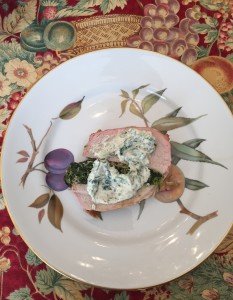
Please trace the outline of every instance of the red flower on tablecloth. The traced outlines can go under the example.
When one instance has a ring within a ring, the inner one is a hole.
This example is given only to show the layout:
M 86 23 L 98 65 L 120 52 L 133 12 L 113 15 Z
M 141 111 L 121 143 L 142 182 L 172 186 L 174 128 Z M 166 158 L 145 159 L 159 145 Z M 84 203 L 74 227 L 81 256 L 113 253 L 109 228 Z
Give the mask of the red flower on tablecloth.
M 56 6 L 49 6 L 45 7 L 45 8 L 43 12 L 43 17 L 47 20 L 53 20 L 55 18 L 57 11 L 57 10 Z

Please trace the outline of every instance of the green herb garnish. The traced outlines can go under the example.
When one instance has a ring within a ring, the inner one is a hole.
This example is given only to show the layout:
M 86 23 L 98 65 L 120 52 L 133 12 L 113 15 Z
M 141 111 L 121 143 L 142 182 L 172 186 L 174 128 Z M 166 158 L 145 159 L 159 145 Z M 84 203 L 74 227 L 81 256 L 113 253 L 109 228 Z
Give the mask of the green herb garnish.
M 93 167 L 94 159 L 89 159 L 87 160 L 82 162 L 76 163 L 77 162 L 71 163 L 66 172 L 64 179 L 68 186 L 71 186 L 76 183 L 83 184 L 87 184 L 88 177 Z M 161 174 L 152 170 L 150 170 L 150 176 L 147 182 L 151 185 L 156 185 L 156 186 L 160 185 L 162 178 L 163 178 Z M 109 162 L 111 166 L 113 166 L 117 169 L 120 174 L 127 174 L 130 170 L 128 165 L 120 162 Z

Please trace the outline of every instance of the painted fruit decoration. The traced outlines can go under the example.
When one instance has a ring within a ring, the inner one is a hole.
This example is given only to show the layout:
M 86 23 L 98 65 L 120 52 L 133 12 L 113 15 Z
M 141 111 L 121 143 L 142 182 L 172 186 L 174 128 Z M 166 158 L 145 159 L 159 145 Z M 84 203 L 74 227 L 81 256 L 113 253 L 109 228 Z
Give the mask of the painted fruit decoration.
M 66 149 L 60 148 L 52 151 L 47 154 L 45 158 L 44 163 L 45 168 L 49 171 L 46 176 L 46 182 L 49 187 L 55 191 L 62 191 L 68 188 L 68 187 L 64 180 L 64 176 L 67 169 L 72 162 L 74 162 L 74 157 L 72 153 L 68 150 Z

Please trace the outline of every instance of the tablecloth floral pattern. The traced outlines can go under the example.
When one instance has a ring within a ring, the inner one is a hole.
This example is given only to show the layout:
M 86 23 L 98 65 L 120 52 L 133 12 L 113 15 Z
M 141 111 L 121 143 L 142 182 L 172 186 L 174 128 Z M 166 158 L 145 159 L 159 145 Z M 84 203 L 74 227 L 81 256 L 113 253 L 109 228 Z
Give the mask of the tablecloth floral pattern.
M 113 47 L 131 47 L 149 50 L 168 55 L 185 63 L 203 76 L 220 93 L 232 112 L 233 110 L 233 0 L 78 0 L 0 0 L 0 144 L 2 144 L 6 128 L 13 112 L 31 86 L 45 74 L 61 63 L 77 55 L 98 49 Z M 160 286 L 134 291 L 112 291 L 98 288 L 70 280 L 46 266 L 24 243 L 14 227 L 6 210 L 2 196 L 0 200 L 0 299 L 19 300 L 41 299 L 86 300 L 104 299 L 121 300 L 141 299 L 145 300 L 158 299 L 204 299 L 208 300 L 233 299 L 233 230 L 231 230 L 223 242 L 207 260 L 195 269 L 182 277 Z

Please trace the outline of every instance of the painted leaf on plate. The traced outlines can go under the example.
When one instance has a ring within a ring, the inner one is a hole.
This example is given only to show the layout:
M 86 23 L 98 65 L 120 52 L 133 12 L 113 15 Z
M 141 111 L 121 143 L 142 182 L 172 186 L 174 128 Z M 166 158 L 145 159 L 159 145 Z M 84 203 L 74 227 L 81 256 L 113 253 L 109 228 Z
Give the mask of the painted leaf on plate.
M 209 186 L 204 183 L 200 181 L 192 179 L 186 178 L 185 179 L 185 186 L 187 189 L 194 190 L 198 190 L 202 189 L 206 187 L 207 187 Z
M 81 109 L 82 103 L 85 97 L 82 98 L 82 99 L 76 102 L 71 103 L 66 106 L 65 107 L 60 113 L 58 117 L 64 120 L 68 120 L 74 117 L 79 113 Z
M 187 125 L 199 119 L 206 115 L 204 115 L 194 118 L 176 117 L 164 117 L 154 122 L 153 121 L 152 127 L 160 131 L 167 131 L 179 128 Z
M 41 208 L 47 204 L 49 200 L 50 196 L 49 193 L 44 194 L 41 195 L 37 198 L 35 200 L 31 205 L 30 203 L 29 207 L 37 208 Z
M 40 224 L 45 214 L 45 209 L 44 208 L 42 209 L 38 212 L 38 220 Z
M 165 91 L 167 89 L 163 89 L 163 90 L 156 92 L 148 94 L 150 95 L 145 96 L 143 100 L 142 101 L 142 105 L 143 113 L 147 113 L 153 105 L 157 103 L 157 102 L 161 97 Z
M 50 199 L 49 201 L 48 208 L 48 218 L 51 224 L 56 228 L 62 231 L 61 226 L 61 222 L 63 215 L 63 207 L 61 202 L 59 198 L 54 194 Z
M 140 111 L 136 105 L 132 102 L 131 101 L 129 109 L 131 113 L 132 113 L 137 116 L 141 118 L 143 118 L 143 117 Z
M 204 141 L 205 141 L 205 139 L 201 139 L 197 138 L 196 139 L 192 139 L 185 142 L 183 144 L 187 146 L 191 147 L 195 149 L 196 148 Z M 172 164 L 176 165 L 180 160 L 180 158 L 172 156 Z
M 139 87 L 136 89 L 132 90 L 132 94 L 134 100 L 138 94 L 140 90 L 150 85 L 148 84 L 144 85 L 143 85 Z
M 19 159 L 15 162 L 19 163 L 22 163 L 27 162 L 28 158 L 29 157 L 24 157 Z
M 121 105 L 121 115 L 118 117 L 120 117 L 124 114 L 126 110 L 127 104 L 129 100 L 125 99 L 126 100 L 122 100 Z
M 194 138 L 196 139 L 192 139 L 187 141 L 183 143 L 185 145 L 193 148 L 197 148 L 202 142 L 206 141 L 206 139 Z
M 225 166 L 219 163 L 214 161 L 209 157 L 203 153 L 193 148 L 186 145 L 171 141 L 171 150 L 172 156 L 182 159 L 191 161 L 200 162 L 204 162 L 212 164 L 218 165 L 226 169 L 227 169 Z
M 181 109 L 183 107 L 180 107 L 176 109 L 170 113 L 165 116 L 166 117 L 176 117 L 178 113 Z
M 138 221 L 144 209 L 146 200 L 142 200 L 139 204 L 139 211 L 137 219 Z
M 121 90 L 121 95 L 120 96 L 124 98 L 128 98 L 126 99 L 130 98 L 129 94 L 127 94 L 129 93 L 124 90 Z
M 29 157 L 29 155 L 27 151 L 23 150 L 20 151 L 16 153 L 19 154 L 25 157 Z
M 93 217 L 97 219 L 99 219 L 103 220 L 101 212 L 96 211 L 92 210 L 85 210 L 86 213 Z

